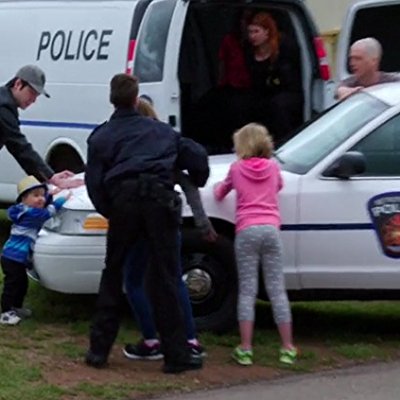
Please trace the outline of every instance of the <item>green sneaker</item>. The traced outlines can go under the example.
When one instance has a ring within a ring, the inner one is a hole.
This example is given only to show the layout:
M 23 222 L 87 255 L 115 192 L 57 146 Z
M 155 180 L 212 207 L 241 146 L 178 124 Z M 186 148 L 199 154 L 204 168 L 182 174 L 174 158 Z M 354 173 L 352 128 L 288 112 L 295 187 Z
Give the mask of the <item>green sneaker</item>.
M 291 365 L 295 363 L 297 359 L 298 352 L 296 348 L 291 349 L 287 349 L 281 348 L 280 350 L 280 354 L 279 361 L 285 364 Z
M 253 364 L 253 351 L 251 350 L 243 350 L 239 347 L 236 347 L 233 352 L 232 354 L 232 358 L 239 364 L 244 366 L 248 366 Z

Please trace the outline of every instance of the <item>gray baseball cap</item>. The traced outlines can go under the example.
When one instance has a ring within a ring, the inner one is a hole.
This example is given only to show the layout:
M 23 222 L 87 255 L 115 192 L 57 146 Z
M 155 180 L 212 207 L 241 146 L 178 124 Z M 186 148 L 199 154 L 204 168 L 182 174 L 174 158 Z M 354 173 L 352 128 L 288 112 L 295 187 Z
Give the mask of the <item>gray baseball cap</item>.
M 45 96 L 49 98 L 50 96 L 45 90 L 44 88 L 46 80 L 44 72 L 38 67 L 34 65 L 26 65 L 19 69 L 15 76 L 15 77 L 20 79 L 24 81 L 30 85 L 36 92 Z

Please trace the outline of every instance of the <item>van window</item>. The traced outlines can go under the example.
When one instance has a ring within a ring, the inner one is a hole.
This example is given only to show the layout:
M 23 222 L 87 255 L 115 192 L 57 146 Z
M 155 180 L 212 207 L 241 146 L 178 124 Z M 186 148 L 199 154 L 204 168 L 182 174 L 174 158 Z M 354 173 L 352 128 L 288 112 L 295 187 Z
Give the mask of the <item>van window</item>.
M 146 82 L 153 82 L 162 81 L 163 77 L 163 72 L 166 44 L 170 24 L 175 5 L 177 0 L 161 0 L 151 4 L 145 15 L 140 33 L 136 50 L 136 54 L 134 68 L 134 73 L 139 79 L 141 83 Z
M 374 37 L 381 43 L 383 50 L 383 56 L 381 64 L 381 70 L 389 72 L 396 72 L 400 71 L 400 52 L 396 50 L 396 44 L 400 35 L 400 26 L 399 21 L 400 9 L 400 5 L 382 5 L 360 9 L 356 14 L 354 18 L 354 23 L 352 27 L 350 45 L 361 38 L 370 37 Z

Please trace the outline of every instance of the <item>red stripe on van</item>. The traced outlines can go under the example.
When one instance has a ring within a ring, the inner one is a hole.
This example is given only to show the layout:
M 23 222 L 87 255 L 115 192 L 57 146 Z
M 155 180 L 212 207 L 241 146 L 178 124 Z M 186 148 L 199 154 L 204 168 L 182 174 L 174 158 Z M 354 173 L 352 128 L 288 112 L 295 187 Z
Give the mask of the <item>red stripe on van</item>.
M 320 37 L 315 37 L 314 40 L 314 47 L 318 58 L 320 75 L 322 79 L 326 81 L 330 79 L 331 76 L 330 71 L 327 55 L 324 44 L 323 39 Z
M 133 40 L 130 40 L 128 50 L 126 68 L 126 73 L 131 75 L 133 72 L 133 63 L 135 51 L 136 40 L 135 39 L 131 39 Z

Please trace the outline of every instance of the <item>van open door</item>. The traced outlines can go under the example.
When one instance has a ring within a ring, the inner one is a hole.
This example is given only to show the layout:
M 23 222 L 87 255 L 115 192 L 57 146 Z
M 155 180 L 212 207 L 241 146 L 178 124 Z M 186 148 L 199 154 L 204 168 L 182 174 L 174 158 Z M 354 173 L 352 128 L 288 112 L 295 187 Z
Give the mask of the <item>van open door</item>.
M 399 22 L 400 8 L 400 1 L 395 0 L 378 1 L 364 0 L 352 4 L 348 10 L 343 24 L 341 30 L 337 53 L 337 79 L 340 81 L 348 77 L 351 73 L 349 69 L 348 58 L 350 47 L 357 40 L 368 37 L 373 37 L 381 43 L 383 50 L 383 55 L 380 70 L 387 72 L 400 72 L 400 53 L 397 49 L 396 45 L 400 36 L 400 26 Z
M 150 3 L 145 12 L 137 37 L 133 68 L 133 74 L 139 78 L 140 86 L 139 95 L 146 95 L 152 100 L 156 111 L 161 120 L 170 124 L 174 128 L 180 131 L 180 110 L 179 87 L 177 72 L 181 37 L 188 3 L 176 0 L 155 0 Z

